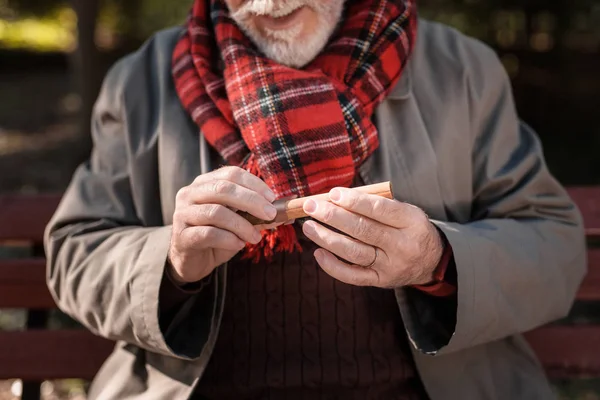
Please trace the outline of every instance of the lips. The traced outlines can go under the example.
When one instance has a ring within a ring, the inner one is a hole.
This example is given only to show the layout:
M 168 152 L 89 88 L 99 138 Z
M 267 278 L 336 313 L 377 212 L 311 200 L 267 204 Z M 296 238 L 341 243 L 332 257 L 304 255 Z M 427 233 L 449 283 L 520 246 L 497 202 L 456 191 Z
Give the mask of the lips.
M 309 11 L 306 6 L 302 6 L 284 15 L 279 16 L 269 15 L 257 15 L 256 17 L 264 28 L 275 31 L 283 30 L 287 30 L 302 22 L 306 15 Z M 282 14 L 278 13 L 274 15 Z

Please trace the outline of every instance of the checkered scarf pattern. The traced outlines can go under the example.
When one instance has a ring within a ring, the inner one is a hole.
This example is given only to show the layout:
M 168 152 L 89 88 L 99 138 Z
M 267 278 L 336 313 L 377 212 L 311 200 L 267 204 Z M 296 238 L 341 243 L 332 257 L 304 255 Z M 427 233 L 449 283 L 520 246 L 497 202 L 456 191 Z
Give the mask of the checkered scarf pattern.
M 232 20 L 224 0 L 196 0 L 184 34 L 175 48 L 173 56 L 173 77 L 180 100 L 207 140 L 229 165 L 241 166 L 261 177 L 280 198 L 324 193 L 337 186 L 349 187 L 354 180 L 358 167 L 379 147 L 378 134 L 371 120 L 374 111 L 398 81 L 415 44 L 417 25 L 416 7 L 413 0 L 347 0 L 346 17 L 322 53 L 306 67 L 300 70 L 279 64 L 263 56 Z M 261 248 L 267 248 L 265 253 L 298 249 L 297 243 L 289 237 L 291 227 L 278 228 L 279 238 L 266 234 Z M 259 259 L 258 250 L 250 248 L 253 258 Z

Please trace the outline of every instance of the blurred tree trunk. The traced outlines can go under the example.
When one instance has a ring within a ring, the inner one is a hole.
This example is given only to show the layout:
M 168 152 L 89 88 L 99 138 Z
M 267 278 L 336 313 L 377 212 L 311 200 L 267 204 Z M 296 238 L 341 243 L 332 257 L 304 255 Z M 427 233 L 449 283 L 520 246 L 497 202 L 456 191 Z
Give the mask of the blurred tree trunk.
M 77 149 L 76 161 L 77 165 L 88 157 L 92 146 L 91 135 L 91 119 L 93 107 L 99 92 L 103 76 L 103 72 L 100 54 L 95 44 L 95 34 L 100 4 L 100 0 L 70 0 L 77 15 L 78 46 L 72 61 L 72 69 L 74 73 L 76 85 L 81 101 L 79 129 L 81 137 L 81 146 Z
M 124 17 L 124 19 L 127 23 L 125 31 L 120 43 L 122 51 L 129 52 L 133 51 L 140 46 L 140 40 L 144 40 L 140 36 L 141 25 L 143 22 L 141 21 L 139 16 L 142 5 L 142 0 L 121 0 L 119 4 L 121 13 Z

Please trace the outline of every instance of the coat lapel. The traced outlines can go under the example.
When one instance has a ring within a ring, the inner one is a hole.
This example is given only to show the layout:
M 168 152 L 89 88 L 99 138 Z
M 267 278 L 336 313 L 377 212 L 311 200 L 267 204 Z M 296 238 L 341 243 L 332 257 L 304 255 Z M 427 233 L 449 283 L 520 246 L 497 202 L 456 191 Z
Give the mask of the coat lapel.
M 363 180 L 368 184 L 391 180 L 393 186 L 395 198 L 400 201 L 406 202 L 420 207 L 432 218 L 445 220 L 447 216 L 440 188 L 436 155 L 416 100 L 412 92 L 411 68 L 409 67 L 397 86 L 379 107 L 375 116 L 380 138 L 380 147 L 368 161 L 364 163 L 359 171 Z
M 198 175 L 202 173 L 199 150 L 200 144 L 200 135 L 197 128 L 184 111 L 174 91 L 170 97 L 159 109 L 163 111 L 158 125 L 159 133 L 159 174 L 161 193 L 161 200 L 162 212 L 165 225 L 171 224 L 175 206 L 176 193 L 183 187 L 190 185 Z

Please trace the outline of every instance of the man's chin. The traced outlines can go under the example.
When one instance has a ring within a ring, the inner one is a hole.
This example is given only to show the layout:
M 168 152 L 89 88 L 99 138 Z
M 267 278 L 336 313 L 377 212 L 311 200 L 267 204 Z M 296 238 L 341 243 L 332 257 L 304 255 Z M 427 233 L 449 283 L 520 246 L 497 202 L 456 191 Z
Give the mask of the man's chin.
M 262 53 L 268 58 L 280 64 L 295 68 L 301 68 L 307 65 L 318 56 L 324 46 L 311 46 L 299 40 L 295 41 L 292 43 L 270 39 L 267 44 L 264 43 L 258 46 Z

